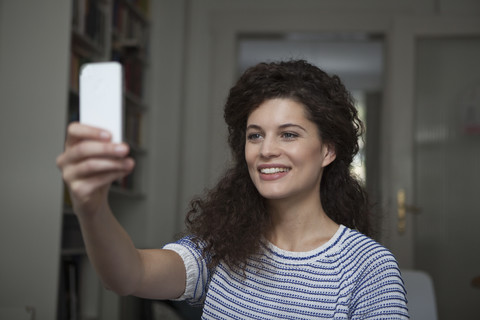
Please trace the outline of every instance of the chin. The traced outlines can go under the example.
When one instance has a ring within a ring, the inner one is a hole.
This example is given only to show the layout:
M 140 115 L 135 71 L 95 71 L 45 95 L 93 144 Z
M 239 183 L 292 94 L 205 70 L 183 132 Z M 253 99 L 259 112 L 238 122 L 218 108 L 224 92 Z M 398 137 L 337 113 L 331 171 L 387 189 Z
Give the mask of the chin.
M 268 200 L 281 200 L 287 198 L 287 196 L 285 193 L 277 192 L 262 192 L 260 191 L 261 196 Z

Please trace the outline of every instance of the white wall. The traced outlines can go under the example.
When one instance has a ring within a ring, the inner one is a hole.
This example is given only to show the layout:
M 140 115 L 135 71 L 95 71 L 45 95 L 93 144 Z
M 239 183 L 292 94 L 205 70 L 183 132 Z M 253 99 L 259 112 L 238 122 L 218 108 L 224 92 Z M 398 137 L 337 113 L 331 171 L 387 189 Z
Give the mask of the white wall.
M 0 4 L 0 142 L 1 149 L 0 165 L 0 250 L 1 254 L 0 273 L 0 318 L 4 319 L 2 312 L 16 312 L 26 315 L 25 306 L 33 306 L 36 311 L 36 319 L 55 319 L 59 260 L 62 193 L 61 177 L 55 166 L 55 158 L 62 151 L 66 115 L 69 48 L 69 21 L 70 5 L 68 1 L 29 1 L 3 0 Z

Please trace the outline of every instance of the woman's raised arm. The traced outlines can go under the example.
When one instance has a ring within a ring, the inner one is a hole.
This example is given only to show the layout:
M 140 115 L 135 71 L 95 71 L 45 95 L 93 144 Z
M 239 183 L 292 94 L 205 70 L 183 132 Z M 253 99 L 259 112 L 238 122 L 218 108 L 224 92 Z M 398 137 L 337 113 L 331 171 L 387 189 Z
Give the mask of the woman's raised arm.
M 74 211 L 79 221 L 88 256 L 98 274 L 106 287 L 122 295 L 128 295 L 133 294 L 147 298 L 158 299 L 176 298 L 182 294 L 185 289 L 185 268 L 182 259 L 174 252 L 167 250 L 140 250 L 136 249 L 129 236 L 114 216 L 108 204 L 108 191 L 112 182 L 129 174 L 134 168 L 134 160 L 128 157 L 129 149 L 128 145 L 111 143 L 111 134 L 100 129 L 73 122 L 68 128 L 65 150 L 57 159 L 57 165 L 69 190 Z

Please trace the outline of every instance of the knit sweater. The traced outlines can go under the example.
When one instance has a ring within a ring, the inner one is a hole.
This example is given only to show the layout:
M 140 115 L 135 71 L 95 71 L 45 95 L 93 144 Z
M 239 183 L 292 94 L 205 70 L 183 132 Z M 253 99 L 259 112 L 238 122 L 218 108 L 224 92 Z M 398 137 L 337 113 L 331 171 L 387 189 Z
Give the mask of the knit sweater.
M 329 241 L 318 248 L 307 252 L 292 252 L 283 250 L 267 242 L 262 253 L 248 260 L 245 274 L 240 270 L 233 270 L 221 263 L 213 270 L 208 270 L 200 248 L 187 237 L 163 247 L 178 253 L 184 261 L 187 272 L 186 289 L 180 300 L 186 300 L 193 304 L 203 304 L 203 319 L 408 319 L 405 290 L 399 269 L 394 257 L 388 250 L 373 240 L 354 230 L 341 225 L 337 232 Z

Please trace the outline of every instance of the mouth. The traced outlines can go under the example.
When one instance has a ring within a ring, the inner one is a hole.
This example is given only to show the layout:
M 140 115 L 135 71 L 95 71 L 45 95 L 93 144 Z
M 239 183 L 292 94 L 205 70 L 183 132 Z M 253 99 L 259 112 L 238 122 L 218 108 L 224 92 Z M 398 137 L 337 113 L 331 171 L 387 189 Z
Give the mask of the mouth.
M 259 171 L 260 173 L 269 175 L 270 174 L 275 174 L 282 173 L 290 171 L 290 168 L 284 167 L 266 167 L 264 168 L 260 168 Z

